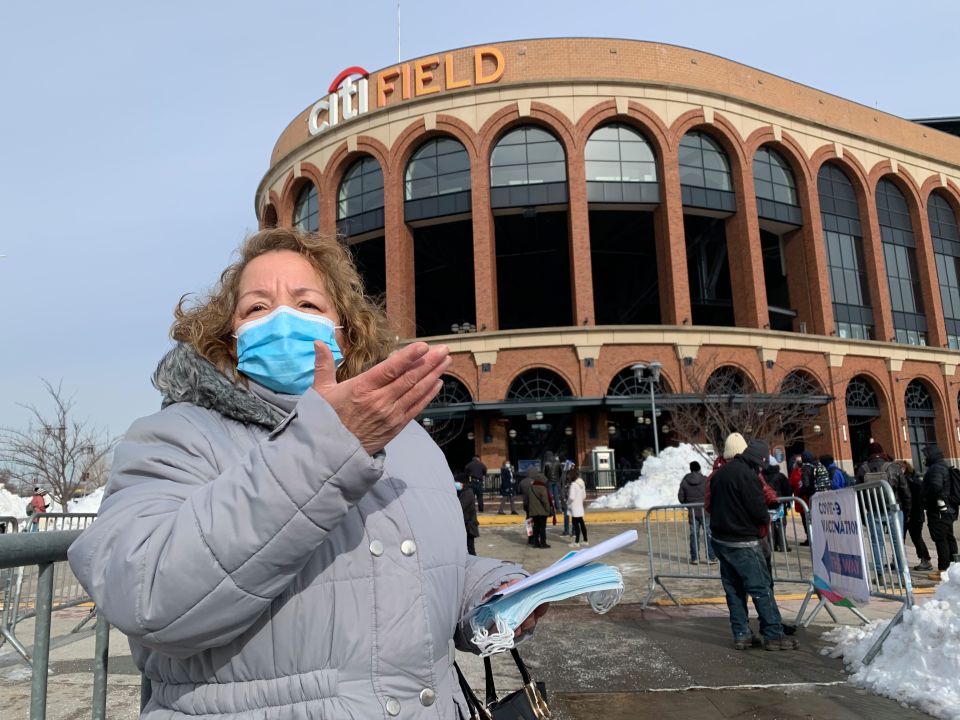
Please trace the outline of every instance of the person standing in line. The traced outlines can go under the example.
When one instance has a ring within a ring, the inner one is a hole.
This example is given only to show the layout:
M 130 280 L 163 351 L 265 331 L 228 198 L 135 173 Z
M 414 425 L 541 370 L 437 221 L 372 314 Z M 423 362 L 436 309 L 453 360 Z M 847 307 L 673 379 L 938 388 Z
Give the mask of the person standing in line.
M 38 485 L 34 489 L 30 504 L 31 524 L 29 530 L 31 532 L 38 532 L 40 519 L 39 515 L 46 512 L 49 506 L 44 497 L 45 493 Z
M 714 550 L 720 561 L 721 578 L 726 596 L 735 648 L 744 651 L 752 645 L 752 636 L 746 612 L 746 599 L 748 595 L 752 598 L 760 619 L 761 643 L 765 650 L 791 650 L 799 647 L 797 640 L 785 634 L 780 613 L 773 594 L 771 577 L 760 544 L 760 528 L 768 524 L 770 519 L 763 489 L 759 480 L 759 471 L 769 460 L 769 447 L 762 441 L 752 440 L 745 450 L 716 471 L 711 480 L 711 526 Z
M 506 514 L 504 509 L 507 498 L 509 498 L 510 508 L 511 514 L 518 514 L 514 506 L 515 501 L 514 482 L 513 472 L 510 461 L 506 460 L 501 468 L 500 475 L 500 492 L 501 496 L 498 514 Z
M 789 479 L 780 470 L 779 462 L 776 457 L 771 455 L 768 461 L 768 466 L 763 470 L 764 478 L 769 486 L 773 489 L 778 498 L 785 497 L 790 497 L 793 493 Z M 784 523 L 784 517 L 790 503 L 780 503 L 778 510 L 779 517 L 771 523 L 773 546 L 774 551 L 781 552 L 789 552 L 793 550 L 787 542 Z
M 924 504 L 927 514 L 928 529 L 937 551 L 937 570 L 930 573 L 930 580 L 940 581 L 942 573 L 947 570 L 958 551 L 958 547 L 953 528 L 957 515 L 957 509 L 950 506 L 949 501 L 950 484 L 949 469 L 945 461 L 943 452 L 936 445 L 928 445 L 923 450 L 927 466 L 921 490 Z
M 533 545 L 538 548 L 550 548 L 546 541 L 546 520 L 553 512 L 551 500 L 547 488 L 547 481 L 543 473 L 534 471 L 532 475 L 532 483 L 528 492 L 529 515 L 533 520 Z
M 914 466 L 908 461 L 903 461 L 903 475 L 907 482 L 912 500 L 907 517 L 906 525 L 904 532 L 909 534 L 910 539 L 913 544 L 918 556 L 920 563 L 912 568 L 916 571 L 932 571 L 931 556 L 923 536 L 923 529 L 925 520 L 921 489 L 922 483 L 918 477 Z
M 690 552 L 689 563 L 695 565 L 700 562 L 699 539 L 702 531 L 708 562 L 717 562 L 711 544 L 711 534 L 709 524 L 709 514 L 705 508 L 688 508 L 689 540 L 689 546 Z M 701 465 L 696 461 L 692 461 L 689 465 L 690 472 L 683 477 L 678 491 L 678 499 L 681 504 L 690 504 L 703 503 L 706 495 L 707 480 L 701 471 Z
M 544 469 L 543 471 L 547 481 L 547 487 L 550 497 L 552 506 L 555 512 L 561 509 L 562 503 L 560 488 L 561 463 L 553 452 L 549 451 L 545 454 Z M 556 519 L 554 516 L 554 524 L 556 524 Z
M 461 507 L 466 534 L 467 550 L 469 555 L 476 556 L 475 545 L 475 538 L 480 536 L 475 494 L 472 488 L 465 482 L 468 478 L 465 473 L 457 473 L 454 477 L 454 482 Z
M 586 525 L 584 519 L 585 512 L 584 503 L 586 496 L 585 484 L 575 467 L 568 472 L 569 487 L 567 498 L 567 506 L 572 519 L 574 537 L 573 548 L 581 547 L 580 539 L 581 533 L 583 537 L 582 547 L 589 547 Z
M 576 465 L 568 458 L 563 458 L 561 468 L 561 497 L 565 499 L 569 497 L 569 489 L 572 478 L 570 474 L 571 470 L 576 469 Z M 569 536 L 573 534 L 571 527 L 571 517 L 570 513 L 569 502 L 564 502 L 563 513 L 563 536 Z
M 529 507 L 530 493 L 530 489 L 533 483 L 533 474 L 537 472 L 534 468 L 530 467 L 524 473 L 523 477 L 518 484 L 518 493 L 521 499 L 526 519 L 530 521 L 531 517 Z M 531 533 L 528 537 L 527 541 L 529 545 L 534 545 L 536 540 L 535 536 Z
M 468 476 L 477 501 L 477 505 L 479 512 L 484 512 L 484 506 L 483 484 L 487 471 L 487 467 L 483 464 L 478 456 L 474 456 L 471 460 L 465 467 L 465 471 Z

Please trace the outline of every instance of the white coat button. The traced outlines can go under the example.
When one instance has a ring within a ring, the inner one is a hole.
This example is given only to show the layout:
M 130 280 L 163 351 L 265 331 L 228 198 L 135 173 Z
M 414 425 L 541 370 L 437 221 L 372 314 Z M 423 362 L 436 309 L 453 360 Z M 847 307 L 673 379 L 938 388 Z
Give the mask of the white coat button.
M 416 543 L 411 540 L 405 540 L 401 545 L 401 551 L 403 555 L 408 556 L 412 556 L 416 551 Z
M 374 556 L 378 557 L 382 555 L 384 551 L 384 547 L 382 542 L 378 540 L 373 540 L 370 544 L 369 549 L 370 553 Z
M 393 697 L 387 699 L 385 705 L 387 713 L 392 716 L 396 716 L 400 713 L 401 707 L 399 701 Z
M 435 702 L 436 698 L 435 692 L 429 688 L 425 688 L 420 692 L 419 697 L 420 701 L 423 706 L 428 707 L 432 705 Z

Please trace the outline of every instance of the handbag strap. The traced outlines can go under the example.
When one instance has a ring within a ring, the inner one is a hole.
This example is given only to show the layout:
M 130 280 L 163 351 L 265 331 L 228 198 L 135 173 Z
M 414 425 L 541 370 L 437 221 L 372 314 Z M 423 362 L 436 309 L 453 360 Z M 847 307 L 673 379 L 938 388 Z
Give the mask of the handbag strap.
M 476 695 L 463 674 L 456 661 L 454 665 L 458 678 L 459 685 L 467 703 L 471 720 L 492 720 L 492 717 Z
M 498 700 L 492 668 L 492 664 L 489 657 L 484 657 L 485 682 L 486 690 L 486 704 L 489 706 Z M 524 686 L 532 684 L 532 678 L 517 649 L 512 647 L 510 651 L 520 673 Z

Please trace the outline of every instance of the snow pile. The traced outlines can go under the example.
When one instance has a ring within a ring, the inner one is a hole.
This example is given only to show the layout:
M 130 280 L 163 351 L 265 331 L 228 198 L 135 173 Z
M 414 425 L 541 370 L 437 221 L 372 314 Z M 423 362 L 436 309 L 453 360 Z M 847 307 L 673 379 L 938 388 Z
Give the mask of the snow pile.
M 5 488 L 0 488 L 0 517 L 14 517 L 20 519 L 26 518 L 26 506 L 30 499 L 29 497 L 25 498 L 20 497 L 9 492 Z
M 662 450 L 658 457 L 651 457 L 644 461 L 641 477 L 637 480 L 630 482 L 620 489 L 593 502 L 590 507 L 596 509 L 645 509 L 655 506 L 678 504 L 677 495 L 682 478 L 690 471 L 689 466 L 692 461 L 699 462 L 705 475 L 709 473 L 713 460 L 713 449 L 709 446 L 697 446 L 689 444 L 681 444 L 677 447 L 668 447 Z
M 853 673 L 850 679 L 852 683 L 916 708 L 943 720 L 960 720 L 960 563 L 954 563 L 944 576 L 933 597 L 925 603 L 905 613 L 903 621 L 892 629 L 880 652 L 870 665 L 863 665 L 862 660 L 889 621 L 874 622 L 863 628 L 839 627 L 823 635 L 823 639 L 837 645 L 820 651 L 833 657 L 843 657 L 848 670 Z
M 89 495 L 69 502 L 68 505 L 70 513 L 92 514 L 96 514 L 103 500 L 104 488 L 100 487 Z

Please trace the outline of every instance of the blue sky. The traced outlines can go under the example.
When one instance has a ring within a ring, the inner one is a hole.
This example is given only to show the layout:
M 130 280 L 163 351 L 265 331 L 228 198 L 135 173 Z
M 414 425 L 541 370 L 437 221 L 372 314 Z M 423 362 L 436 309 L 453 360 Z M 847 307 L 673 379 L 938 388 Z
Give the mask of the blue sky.
M 252 200 L 276 137 L 296 114 L 319 98 L 335 75 L 350 64 L 377 70 L 398 57 L 395 1 L 318 2 L 76 2 L 4 3 L 0 7 L 0 211 L 4 220 L 0 240 L 0 350 L 0 425 L 20 425 L 26 416 L 16 403 L 44 402 L 40 377 L 75 393 L 79 412 L 118 435 L 137 417 L 155 411 L 160 401 L 148 378 L 166 347 L 172 308 L 182 294 L 208 287 L 243 237 L 257 227 Z M 483 15 L 472 9 L 480 3 L 406 1 L 402 2 L 402 56 L 409 58 L 467 45 L 519 38 L 575 35 L 621 37 L 666 42 L 711 52 L 904 117 L 960 115 L 955 29 L 960 25 L 960 3 L 844 2 L 652 2 L 486 1 Z

